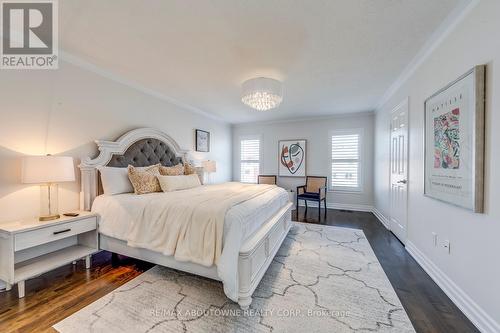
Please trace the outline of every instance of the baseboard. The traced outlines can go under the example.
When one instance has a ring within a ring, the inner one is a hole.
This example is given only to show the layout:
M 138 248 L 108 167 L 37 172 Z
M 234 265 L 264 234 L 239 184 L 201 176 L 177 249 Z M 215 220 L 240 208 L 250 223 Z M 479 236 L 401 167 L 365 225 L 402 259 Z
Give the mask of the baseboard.
M 355 204 L 351 204 L 335 203 L 327 202 L 327 208 L 329 209 L 344 210 L 348 210 L 364 212 L 372 212 L 373 208 L 372 206 L 368 205 Z M 308 202 L 308 207 L 318 208 L 318 203 L 316 202 Z M 305 203 L 301 200 L 299 204 L 300 207 L 305 207 Z
M 373 207 L 372 212 L 377 218 L 385 227 L 385 228 L 389 230 L 390 228 L 390 226 L 389 219 L 379 211 L 378 210 L 376 207 Z
M 411 242 L 407 240 L 406 248 L 409 253 L 427 273 L 445 293 L 455 304 L 482 333 L 496 333 L 500 332 L 500 324 L 497 322 L 489 315 L 475 302 L 457 285 Z

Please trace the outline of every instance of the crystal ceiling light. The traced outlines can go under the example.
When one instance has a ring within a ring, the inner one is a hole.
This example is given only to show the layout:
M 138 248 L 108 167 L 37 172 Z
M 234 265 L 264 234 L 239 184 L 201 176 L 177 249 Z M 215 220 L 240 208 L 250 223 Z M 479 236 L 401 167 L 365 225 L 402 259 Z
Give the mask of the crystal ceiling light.
M 270 78 L 260 77 L 258 78 L 250 79 L 244 82 L 242 86 L 242 95 L 241 99 L 244 104 L 254 109 L 261 111 L 266 111 L 278 107 L 282 101 L 283 97 L 283 91 L 282 84 L 280 81 Z

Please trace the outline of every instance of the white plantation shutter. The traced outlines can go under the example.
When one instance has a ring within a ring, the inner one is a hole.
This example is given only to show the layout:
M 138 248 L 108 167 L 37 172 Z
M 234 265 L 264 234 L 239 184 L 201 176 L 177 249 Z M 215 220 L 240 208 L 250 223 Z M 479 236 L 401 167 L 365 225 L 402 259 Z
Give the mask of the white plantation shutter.
M 260 169 L 260 139 L 241 139 L 240 174 L 240 178 L 241 182 L 250 183 L 257 183 L 257 181 Z
M 331 179 L 331 188 L 341 190 L 360 190 L 361 186 L 360 181 L 360 133 L 356 133 L 342 134 L 338 133 L 331 136 L 331 154 L 332 158 L 331 169 L 332 174 Z

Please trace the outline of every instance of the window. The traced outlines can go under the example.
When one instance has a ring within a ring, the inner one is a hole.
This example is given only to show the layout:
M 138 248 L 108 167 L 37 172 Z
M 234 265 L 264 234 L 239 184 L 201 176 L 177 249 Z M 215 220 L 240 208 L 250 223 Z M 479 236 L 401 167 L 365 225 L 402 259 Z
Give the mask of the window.
M 349 132 L 333 132 L 331 136 L 331 154 L 332 158 L 331 167 L 332 172 L 331 176 L 330 187 L 332 190 L 357 191 L 361 191 L 361 178 L 360 167 L 361 161 L 360 159 L 361 131 L 351 131 Z
M 247 138 L 241 140 L 240 145 L 241 149 L 240 150 L 240 181 L 246 183 L 257 183 L 258 176 L 260 171 L 260 140 L 257 138 Z

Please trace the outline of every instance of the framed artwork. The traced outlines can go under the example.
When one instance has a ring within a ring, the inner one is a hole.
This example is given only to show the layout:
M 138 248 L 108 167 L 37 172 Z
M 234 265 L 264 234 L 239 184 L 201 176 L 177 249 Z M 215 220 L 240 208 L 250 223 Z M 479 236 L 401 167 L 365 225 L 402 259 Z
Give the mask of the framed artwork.
M 306 177 L 306 155 L 307 153 L 306 140 L 302 139 L 297 140 L 283 140 L 279 141 L 279 176 L 296 177 Z
M 198 129 L 196 129 L 195 132 L 195 150 L 199 152 L 209 152 L 210 148 L 210 134 L 209 132 Z
M 476 67 L 436 93 L 425 101 L 425 174 L 424 195 L 477 212 L 483 213 L 484 137 L 485 97 L 485 65 Z

